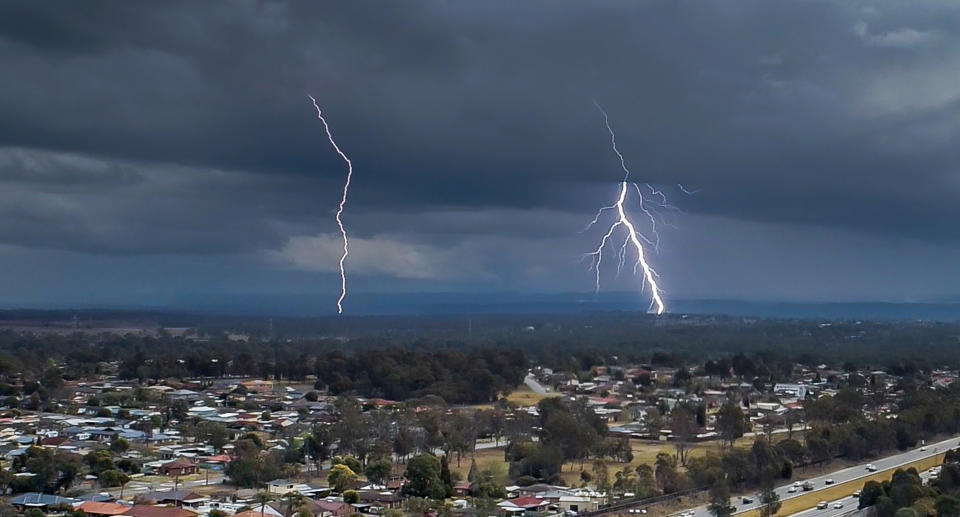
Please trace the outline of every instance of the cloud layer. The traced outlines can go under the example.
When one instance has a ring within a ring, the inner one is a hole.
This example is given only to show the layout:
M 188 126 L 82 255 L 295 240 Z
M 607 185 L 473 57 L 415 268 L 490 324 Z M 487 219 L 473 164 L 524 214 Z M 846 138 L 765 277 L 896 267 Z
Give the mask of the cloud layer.
M 456 3 L 426 0 L 402 5 L 379 2 L 279 2 L 248 0 L 227 5 L 169 1 L 136 4 L 13 1 L 0 4 L 0 203 L 0 263 L 11 277 L 26 257 L 82 275 L 99 262 L 130 274 L 176 261 L 199 290 L 234 291 L 257 270 L 260 291 L 288 283 L 320 290 L 332 287 L 336 247 L 331 209 L 335 206 L 344 166 L 327 146 L 306 95 L 317 96 L 341 146 L 355 162 L 355 184 L 345 218 L 357 245 L 350 265 L 359 288 L 370 290 L 475 289 L 588 290 L 591 278 L 577 260 L 598 236 L 577 233 L 612 193 L 619 169 L 592 97 L 608 108 L 620 147 L 637 179 L 662 186 L 682 211 L 655 261 L 674 296 L 821 298 L 929 298 L 960 290 L 950 263 L 960 245 L 958 149 L 960 86 L 960 5 L 941 1 L 840 3 L 559 1 Z M 216 267 L 243 270 L 233 281 L 198 274 Z M 0 297 L 8 303 L 30 297 L 24 286 Z M 633 280 L 605 278 L 605 286 L 634 289 Z M 892 267 L 922 258 L 926 267 L 904 271 Z M 176 272 L 169 270 L 153 281 L 160 290 Z M 700 192 L 690 196 L 675 187 L 678 183 Z

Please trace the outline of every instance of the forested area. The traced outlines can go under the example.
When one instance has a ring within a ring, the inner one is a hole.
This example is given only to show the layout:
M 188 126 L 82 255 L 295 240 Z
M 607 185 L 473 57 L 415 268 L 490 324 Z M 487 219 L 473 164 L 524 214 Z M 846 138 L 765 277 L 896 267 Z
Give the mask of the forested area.
M 303 319 L 224 318 L 155 314 L 158 324 L 195 324 L 191 337 L 174 336 L 156 328 L 141 334 L 128 334 L 0 330 L 0 381 L 38 382 L 54 363 L 64 378 L 77 379 L 100 373 L 115 373 L 124 378 L 140 380 L 232 376 L 250 376 L 298 381 L 314 376 L 333 393 L 354 393 L 397 400 L 435 394 L 452 403 L 486 402 L 518 385 L 526 368 L 536 364 L 574 373 L 585 372 L 595 365 L 642 363 L 669 367 L 694 366 L 697 371 L 722 377 L 732 374 L 773 383 L 788 379 L 793 363 L 812 365 L 824 362 L 838 368 L 878 368 L 901 376 L 944 365 L 957 365 L 960 357 L 953 353 L 960 331 L 959 324 L 916 322 L 829 322 L 667 316 L 656 319 L 642 315 L 613 313 L 569 316 L 520 316 Z M 22 313 L 0 313 L 0 323 L 9 317 L 26 318 Z M 682 383 L 689 372 L 682 368 L 674 382 Z M 97 325 L 91 316 L 77 327 Z M 40 328 L 48 322 L 30 320 Z M 245 332 L 239 340 L 229 333 Z M 48 318 L 66 315 L 41 313 Z

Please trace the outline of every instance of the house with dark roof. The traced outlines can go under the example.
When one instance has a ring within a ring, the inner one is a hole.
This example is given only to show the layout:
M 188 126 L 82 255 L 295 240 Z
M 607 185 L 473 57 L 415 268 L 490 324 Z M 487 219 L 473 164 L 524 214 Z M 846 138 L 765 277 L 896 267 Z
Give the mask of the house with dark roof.
M 188 459 L 180 457 L 163 465 L 158 469 L 161 474 L 170 477 L 183 476 L 197 473 L 197 465 Z
M 55 495 L 31 492 L 15 496 L 10 499 L 9 503 L 21 510 L 32 508 L 45 509 L 49 507 L 54 507 L 62 505 L 72 506 L 79 500 L 71 498 L 63 497 Z

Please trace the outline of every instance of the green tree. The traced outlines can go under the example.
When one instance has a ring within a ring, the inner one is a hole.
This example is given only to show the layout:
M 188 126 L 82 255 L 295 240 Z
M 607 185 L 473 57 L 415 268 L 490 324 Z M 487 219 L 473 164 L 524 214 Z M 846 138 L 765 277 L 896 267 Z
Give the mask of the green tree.
M 112 469 L 110 470 L 106 470 L 100 473 L 98 479 L 102 487 L 116 487 L 125 485 L 131 478 L 126 474 L 117 470 Z
M 115 437 L 110 444 L 110 451 L 117 454 L 121 454 L 129 450 L 130 446 L 129 442 L 124 439 L 119 437 Z
M 858 507 L 861 508 L 866 508 L 875 505 L 878 499 L 885 494 L 882 485 L 875 481 L 867 481 L 863 486 L 860 493 Z
M 747 429 L 747 422 L 743 413 L 736 402 L 732 400 L 728 400 L 720 408 L 716 416 L 716 430 L 721 439 L 721 444 L 727 447 L 731 446 L 739 438 L 743 436 Z
M 444 488 L 444 497 L 449 497 L 453 495 L 453 482 L 446 454 L 440 458 L 441 469 L 440 476 L 441 482 Z
M 641 464 L 636 467 L 637 478 L 636 479 L 636 486 L 634 490 L 637 497 L 642 498 L 653 497 L 651 496 L 657 495 L 657 482 L 654 473 L 653 468 L 646 464 Z
M 84 457 L 84 461 L 89 467 L 92 473 L 98 475 L 103 471 L 115 469 L 112 454 L 109 449 L 98 449 L 89 453 Z
M 936 500 L 935 505 L 937 517 L 960 517 L 960 499 L 950 495 L 940 495 Z
M 715 517 L 730 517 L 733 513 L 735 509 L 730 502 L 730 490 L 726 480 L 720 479 L 715 482 L 711 488 L 709 494 L 709 498 L 708 511 Z
M 475 498 L 486 499 L 501 499 L 506 497 L 506 493 L 503 482 L 500 475 L 491 468 L 487 468 L 479 471 L 470 486 L 470 492 Z
M 331 462 L 334 465 L 341 464 L 347 466 L 351 471 L 355 472 L 359 472 L 363 471 L 363 467 L 360 461 L 356 458 L 352 456 L 337 456 L 332 459 Z
M 611 485 L 606 461 L 601 458 L 594 460 L 592 467 L 592 473 L 594 485 L 598 491 L 606 493 L 611 490 Z
M 368 480 L 376 484 L 384 484 L 389 478 L 392 468 L 392 463 L 386 459 L 379 459 L 368 463 L 364 470 L 364 474 Z
M 220 423 L 212 422 L 200 422 L 197 426 L 195 432 L 197 439 L 210 445 L 217 451 L 229 442 L 230 437 L 230 433 L 228 429 Z
M 415 496 L 436 499 L 442 499 L 446 493 L 441 477 L 441 465 L 438 457 L 428 454 L 423 454 L 414 457 L 409 460 L 406 467 L 405 476 L 408 482 L 404 489 L 405 493 Z
M 343 492 L 343 499 L 345 503 L 350 504 L 355 504 L 359 502 L 359 495 L 357 491 L 353 490 L 347 490 Z
M 343 492 L 350 483 L 358 478 L 357 477 L 356 473 L 345 464 L 340 463 L 332 466 L 329 472 L 327 480 L 330 487 L 337 492 Z
M 762 480 L 761 489 L 759 493 L 760 517 L 771 517 L 775 516 L 781 507 L 780 499 L 775 490 L 774 478 L 766 478 Z

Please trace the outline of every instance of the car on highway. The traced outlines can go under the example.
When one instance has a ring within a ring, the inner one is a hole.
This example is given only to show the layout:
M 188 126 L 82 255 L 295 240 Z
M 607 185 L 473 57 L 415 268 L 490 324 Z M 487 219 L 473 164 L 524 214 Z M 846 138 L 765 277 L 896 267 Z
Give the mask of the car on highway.
M 792 485 L 788 488 L 787 492 L 790 493 L 794 493 L 798 491 L 800 489 L 796 486 L 792 486 Z
M 825 480 L 825 483 L 826 485 L 830 485 L 834 484 L 834 480 L 831 478 L 829 478 Z
M 753 499 L 749 497 L 745 496 L 744 495 L 741 499 L 742 503 L 745 504 L 749 504 L 753 503 Z
M 839 502 L 835 502 L 832 507 L 835 509 L 842 509 L 844 505 L 843 503 L 838 501 Z
M 866 465 L 866 470 L 872 472 L 873 472 L 877 471 L 877 467 L 873 464 L 871 463 Z
M 816 509 L 825 509 L 828 507 L 828 503 L 825 501 L 820 501 L 817 505 Z
M 802 489 L 805 491 L 810 491 L 814 489 L 814 486 L 812 482 L 808 481 L 807 481 L 802 484 Z
M 861 490 L 857 489 L 859 490 L 854 491 L 852 495 L 852 497 L 859 498 L 861 494 Z

